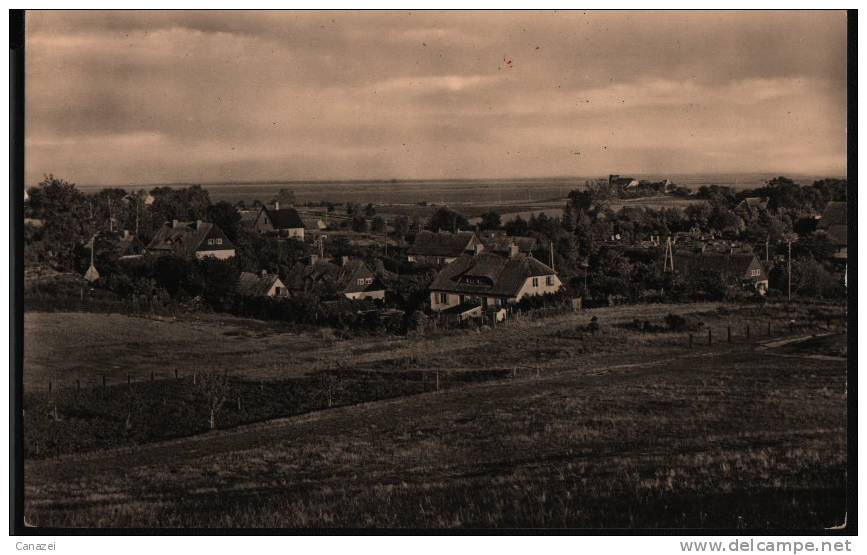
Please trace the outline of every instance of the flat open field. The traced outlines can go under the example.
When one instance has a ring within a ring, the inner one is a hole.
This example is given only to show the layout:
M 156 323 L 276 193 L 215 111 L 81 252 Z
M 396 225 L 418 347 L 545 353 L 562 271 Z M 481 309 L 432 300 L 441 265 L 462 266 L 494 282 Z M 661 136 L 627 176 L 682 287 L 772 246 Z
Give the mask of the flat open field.
M 513 367 L 515 377 L 401 398 L 341 407 L 168 441 L 26 462 L 26 511 L 28 523 L 39 526 L 466 526 L 683 527 L 826 527 L 841 523 L 845 511 L 846 361 L 840 354 L 838 328 L 806 321 L 805 310 L 786 314 L 778 307 L 721 307 L 710 304 L 626 307 L 593 310 L 603 329 L 591 338 L 579 330 L 591 314 L 553 318 L 480 333 L 457 332 L 430 338 L 325 340 L 316 358 L 323 366 L 342 358 L 359 367 Z M 677 308 L 712 328 L 713 343 L 708 347 L 704 330 L 695 332 L 695 347 L 688 349 L 685 334 L 632 332 L 621 324 L 644 319 L 655 321 Z M 229 349 L 250 350 L 255 345 L 304 344 L 274 329 L 249 338 L 223 332 L 248 325 L 240 320 L 221 329 L 223 356 L 208 357 L 215 365 L 234 358 Z M 157 323 L 155 334 L 189 325 L 203 334 L 214 322 Z M 66 328 L 80 336 L 94 334 L 102 315 L 89 315 L 91 325 Z M 62 320 L 70 315 L 29 315 L 29 330 L 39 323 L 31 317 Z M 180 356 L 177 346 L 160 355 L 166 364 Z M 804 342 L 804 350 L 793 339 L 810 338 L 811 329 L 824 337 Z M 795 316 L 797 329 L 783 329 L 786 316 Z M 726 342 L 725 325 L 733 325 L 734 341 Z M 773 323 L 773 338 L 764 337 L 768 320 Z M 750 342 L 743 335 L 748 321 L 753 329 Z

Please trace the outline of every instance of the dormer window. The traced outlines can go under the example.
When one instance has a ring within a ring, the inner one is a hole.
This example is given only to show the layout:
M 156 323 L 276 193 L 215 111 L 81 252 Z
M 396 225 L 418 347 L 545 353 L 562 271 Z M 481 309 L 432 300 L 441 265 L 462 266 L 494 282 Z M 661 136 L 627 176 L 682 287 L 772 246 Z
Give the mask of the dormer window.
M 533 277 L 535 278 L 532 278 L 532 286 L 535 288 L 539 286 L 539 280 L 537 277 Z
M 223 242 L 222 238 L 216 238 L 215 240 L 215 244 L 218 245 L 222 245 L 223 243 Z
M 372 277 L 368 277 L 364 279 L 364 283 L 367 285 L 371 285 L 373 283 L 373 279 Z
M 215 241 L 212 237 L 210 240 L 209 238 L 207 242 L 209 246 L 213 246 Z
M 365 283 L 365 279 L 363 278 L 358 278 L 357 281 L 357 285 L 364 285 Z

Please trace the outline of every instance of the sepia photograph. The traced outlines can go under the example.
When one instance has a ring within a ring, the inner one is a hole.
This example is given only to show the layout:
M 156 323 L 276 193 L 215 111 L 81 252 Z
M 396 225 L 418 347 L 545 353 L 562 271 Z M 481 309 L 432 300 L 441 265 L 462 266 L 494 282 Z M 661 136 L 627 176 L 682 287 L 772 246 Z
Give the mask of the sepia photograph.
M 852 144 L 858 80 L 851 58 L 857 16 L 842 10 L 478 10 L 63 10 L 20 12 L 22 44 L 10 85 L 20 91 L 20 179 L 11 183 L 20 333 L 12 399 L 19 534 L 69 530 L 334 533 L 377 529 L 415 533 L 483 531 L 643 533 L 848 534 L 855 532 L 855 361 L 848 242 L 857 240 Z

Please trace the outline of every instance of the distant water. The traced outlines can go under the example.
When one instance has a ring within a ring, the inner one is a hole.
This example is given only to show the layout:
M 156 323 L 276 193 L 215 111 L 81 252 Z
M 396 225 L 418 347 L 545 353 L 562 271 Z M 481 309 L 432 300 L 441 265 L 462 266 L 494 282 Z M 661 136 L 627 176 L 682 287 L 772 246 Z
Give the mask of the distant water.
M 264 202 L 271 200 L 279 190 L 285 188 L 293 191 L 298 203 L 314 202 L 394 204 L 414 204 L 426 202 L 430 204 L 521 203 L 535 203 L 565 198 L 572 189 L 583 189 L 586 181 L 594 179 L 607 179 L 607 176 L 594 177 L 569 177 L 502 179 L 428 180 L 301 182 L 210 183 L 202 184 L 214 201 L 225 200 L 230 202 L 258 200 Z M 739 174 L 687 174 L 673 175 L 651 174 L 629 174 L 633 178 L 657 181 L 669 179 L 675 183 L 693 189 L 706 185 L 721 185 L 741 189 L 759 187 L 778 174 L 760 173 L 743 173 Z M 788 177 L 803 185 L 828 176 L 789 175 Z M 88 193 L 98 191 L 106 186 L 80 185 L 80 189 Z M 124 186 L 126 190 L 150 189 L 158 185 Z M 180 187 L 190 184 L 165 184 Z

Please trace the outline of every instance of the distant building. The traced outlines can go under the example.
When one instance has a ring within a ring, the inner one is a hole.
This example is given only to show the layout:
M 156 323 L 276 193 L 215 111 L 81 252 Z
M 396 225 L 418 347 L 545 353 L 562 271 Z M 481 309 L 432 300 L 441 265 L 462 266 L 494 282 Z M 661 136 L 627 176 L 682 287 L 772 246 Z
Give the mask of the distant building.
M 508 255 L 513 244 L 517 245 L 520 253 L 529 254 L 538 247 L 538 240 L 534 237 L 508 236 L 505 231 L 484 231 L 479 234 L 479 238 L 484 246 L 484 252 L 491 252 L 503 255 Z
M 465 253 L 480 252 L 485 248 L 478 236 L 473 232 L 459 232 L 455 233 L 445 232 L 432 232 L 427 230 L 418 232 L 413 243 L 407 250 L 407 258 L 409 262 L 424 264 L 447 264 L 455 260 Z
M 279 203 L 275 203 L 277 207 L 273 209 L 267 208 L 263 208 L 259 211 L 254 224 L 255 228 L 259 233 L 276 234 L 292 238 L 296 238 L 300 240 L 304 240 L 305 232 L 305 226 L 298 212 L 293 208 L 279 208 Z
M 465 254 L 443 268 L 435 277 L 430 287 L 431 309 L 436 312 L 452 310 L 465 314 L 473 307 L 481 306 L 483 310 L 493 310 L 518 302 L 524 297 L 558 292 L 563 284 L 553 269 L 533 257 L 520 253 L 517 246 L 513 244 L 510 255 L 505 256 L 485 252 L 475 255 Z
M 766 210 L 768 203 L 768 197 L 747 197 L 742 200 L 735 208 L 736 211 L 742 211 L 747 214 L 753 216 L 758 214 L 759 210 Z
M 761 294 L 767 293 L 768 287 L 768 277 L 766 269 L 753 253 L 736 252 L 732 253 L 708 252 L 673 252 L 674 271 L 679 272 L 687 278 L 703 273 L 711 273 L 736 280 L 740 285 L 755 289 Z
M 212 223 L 200 221 L 190 222 L 183 222 L 174 220 L 163 225 L 146 248 L 147 254 L 173 254 L 184 257 L 201 259 L 208 257 L 214 257 L 220 259 L 227 259 L 235 256 L 235 247 L 219 227 Z
M 127 229 L 121 233 L 111 234 L 103 234 L 104 239 L 106 239 L 111 243 L 111 247 L 120 259 L 125 259 L 139 257 L 143 255 L 145 251 L 145 245 L 133 234 L 129 233 Z
M 258 273 L 244 272 L 240 274 L 238 285 L 238 291 L 242 296 L 280 298 L 288 296 L 288 290 L 277 274 L 270 274 L 265 271 Z

